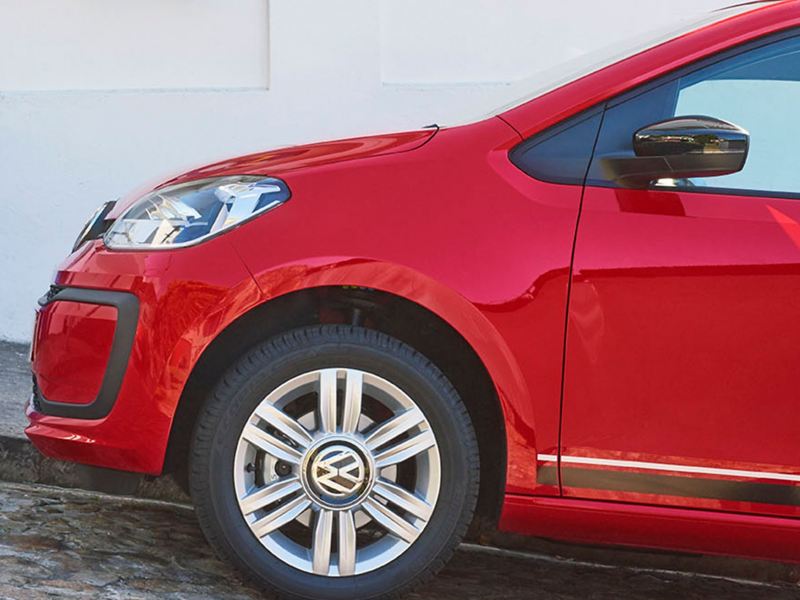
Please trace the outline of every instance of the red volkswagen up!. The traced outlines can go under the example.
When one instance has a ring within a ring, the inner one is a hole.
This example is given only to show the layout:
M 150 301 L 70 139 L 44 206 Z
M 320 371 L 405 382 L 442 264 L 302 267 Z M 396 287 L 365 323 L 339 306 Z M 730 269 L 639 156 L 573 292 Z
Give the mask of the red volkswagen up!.
M 32 357 L 33 387 L 27 436 L 47 456 L 141 474 L 185 473 L 201 526 L 212 546 L 250 576 L 287 597 L 341 599 L 394 597 L 443 567 L 476 516 L 504 530 L 561 539 L 800 562 L 800 1 L 735 6 L 607 59 L 473 124 L 322 143 L 242 156 L 193 170 L 99 207 L 39 302 Z

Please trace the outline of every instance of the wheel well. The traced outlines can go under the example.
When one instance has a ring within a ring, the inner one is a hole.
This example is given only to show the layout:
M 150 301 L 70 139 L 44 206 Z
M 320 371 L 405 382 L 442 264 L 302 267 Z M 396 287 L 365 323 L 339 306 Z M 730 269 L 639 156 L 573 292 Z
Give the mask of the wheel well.
M 255 345 L 277 334 L 308 325 L 334 323 L 347 323 L 381 331 L 406 343 L 434 362 L 450 380 L 467 406 L 478 438 L 482 469 L 478 504 L 472 533 L 476 534 L 485 525 L 491 527 L 497 522 L 504 494 L 506 467 L 506 439 L 503 415 L 492 380 L 479 357 L 459 333 L 443 320 L 420 305 L 400 297 L 368 288 L 352 287 L 321 287 L 294 292 L 267 302 L 246 313 L 226 328 L 206 349 L 195 366 L 182 393 L 171 431 L 164 471 L 174 473 L 180 484 L 186 486 L 188 452 L 193 428 L 206 394 L 215 384 L 231 364 Z

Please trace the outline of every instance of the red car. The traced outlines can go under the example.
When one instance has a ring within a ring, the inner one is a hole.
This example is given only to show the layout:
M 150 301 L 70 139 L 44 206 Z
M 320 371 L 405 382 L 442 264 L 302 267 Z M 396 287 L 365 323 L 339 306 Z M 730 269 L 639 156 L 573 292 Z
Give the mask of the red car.
M 673 35 L 649 42 L 473 124 L 293 147 L 227 160 L 174 177 L 98 208 L 39 304 L 32 356 L 34 380 L 27 435 L 46 456 L 140 474 L 185 473 L 203 531 L 216 550 L 266 586 L 292 597 L 338 599 L 392 597 L 440 570 L 475 518 L 508 531 L 568 540 L 800 561 L 800 1 L 727 8 Z

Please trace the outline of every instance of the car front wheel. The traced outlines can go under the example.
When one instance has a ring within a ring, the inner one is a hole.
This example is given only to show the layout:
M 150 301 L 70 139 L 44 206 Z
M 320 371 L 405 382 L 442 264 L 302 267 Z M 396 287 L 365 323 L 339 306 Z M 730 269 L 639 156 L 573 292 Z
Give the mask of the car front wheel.
M 289 597 L 325 599 L 383 598 L 401 594 L 440 569 L 459 543 L 472 517 L 478 489 L 478 448 L 468 413 L 450 382 L 429 360 L 402 342 L 373 330 L 335 325 L 300 329 L 272 339 L 249 353 L 228 371 L 203 408 L 196 427 L 191 456 L 191 488 L 200 524 L 213 548 L 264 586 Z

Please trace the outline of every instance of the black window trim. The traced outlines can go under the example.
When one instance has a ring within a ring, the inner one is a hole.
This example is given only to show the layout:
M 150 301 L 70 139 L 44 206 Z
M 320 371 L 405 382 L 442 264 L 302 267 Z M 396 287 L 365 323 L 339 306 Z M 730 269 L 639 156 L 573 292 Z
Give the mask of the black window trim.
M 660 86 L 673 82 L 692 73 L 724 61 L 749 51 L 753 50 L 795 37 L 800 37 L 800 27 L 791 27 L 778 32 L 765 35 L 729 48 L 723 51 L 680 67 L 660 76 L 653 80 L 644 83 L 635 88 L 622 93 L 611 99 L 605 101 L 605 110 L 609 109 Z
M 509 161 L 518 169 L 535 180 L 547 183 L 571 186 L 584 186 L 593 158 L 594 148 L 601 130 L 605 111 L 605 107 L 600 103 L 567 118 L 521 141 L 508 151 Z M 593 136 L 591 147 L 587 148 L 586 157 L 587 155 L 586 166 L 580 176 L 576 178 L 553 175 L 545 177 L 541 174 L 533 174 L 521 164 L 519 156 L 530 149 L 547 142 L 564 132 L 576 127 L 589 120 L 598 117 L 598 123 Z
M 562 185 L 579 185 L 572 181 L 565 181 L 555 177 L 549 178 L 535 177 L 516 165 L 514 158 L 515 152 L 522 148 L 528 148 L 544 142 L 564 131 L 594 116 L 599 112 L 603 113 L 594 143 L 586 173 L 583 178 L 583 186 L 600 187 L 618 189 L 623 187 L 613 181 L 599 180 L 588 182 L 588 176 L 595 158 L 597 143 L 601 134 L 606 111 L 661 86 L 670 84 L 690 74 L 739 55 L 774 43 L 800 36 L 800 27 L 794 26 L 742 43 L 710 56 L 679 67 L 650 81 L 643 83 L 612 98 L 598 103 L 536 133 L 517 144 L 508 151 L 509 160 L 529 176 L 539 181 Z M 683 188 L 649 188 L 654 191 L 707 194 L 708 195 L 730 195 L 748 197 L 766 197 L 792 199 L 800 199 L 800 192 L 781 192 L 705 186 L 691 189 Z

